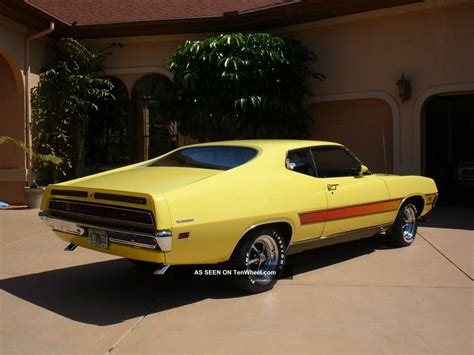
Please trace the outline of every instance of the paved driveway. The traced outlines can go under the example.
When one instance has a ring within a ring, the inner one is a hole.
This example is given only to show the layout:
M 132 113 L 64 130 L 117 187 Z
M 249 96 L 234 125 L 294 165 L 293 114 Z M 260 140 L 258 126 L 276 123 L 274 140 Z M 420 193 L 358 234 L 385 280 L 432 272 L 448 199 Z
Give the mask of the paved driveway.
M 249 296 L 221 287 L 213 282 L 175 281 L 172 271 L 163 276 L 156 276 L 141 272 L 124 260 L 77 248 L 75 252 L 63 252 L 65 244 L 54 236 L 36 217 L 37 210 L 20 210 L 0 211 L 1 260 L 1 353 L 170 353 L 425 353 L 474 354 L 473 279 L 474 210 L 437 209 L 427 224 L 421 228 L 414 244 L 410 248 L 390 249 L 379 239 L 371 239 L 310 251 L 290 257 L 288 262 L 294 266 L 295 276 L 292 280 L 281 280 L 271 292 Z

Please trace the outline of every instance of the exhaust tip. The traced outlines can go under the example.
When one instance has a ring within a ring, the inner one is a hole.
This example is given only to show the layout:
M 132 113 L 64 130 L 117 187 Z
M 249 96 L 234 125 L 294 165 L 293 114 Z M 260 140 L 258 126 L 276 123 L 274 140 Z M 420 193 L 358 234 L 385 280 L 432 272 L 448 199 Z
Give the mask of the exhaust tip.
M 74 251 L 77 247 L 77 245 L 71 243 L 63 250 L 68 251 Z
M 165 274 L 165 273 L 168 269 L 170 267 L 169 263 L 168 265 L 163 265 L 158 268 L 154 273 L 156 275 L 161 275 Z

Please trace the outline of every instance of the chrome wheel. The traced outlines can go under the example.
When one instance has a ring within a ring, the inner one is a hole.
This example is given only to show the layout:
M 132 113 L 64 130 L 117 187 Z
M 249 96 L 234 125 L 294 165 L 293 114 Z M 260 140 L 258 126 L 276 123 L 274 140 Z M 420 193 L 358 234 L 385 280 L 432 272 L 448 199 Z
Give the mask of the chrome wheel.
M 262 283 L 266 283 L 275 280 L 275 276 L 279 265 L 279 256 L 280 252 L 277 243 L 274 238 L 269 235 L 260 235 L 255 239 L 246 255 L 245 266 L 252 273 L 252 277 L 255 282 Z
M 404 208 L 403 212 L 402 223 L 402 232 L 403 240 L 407 243 L 411 243 L 414 239 L 416 234 L 417 226 L 416 211 L 412 205 L 409 205 Z
M 239 243 L 236 247 L 231 258 L 229 260 L 229 266 L 235 268 L 238 272 L 233 282 L 239 288 L 250 293 L 258 293 L 267 291 L 273 288 L 280 276 L 282 275 L 286 260 L 285 256 L 286 244 L 283 236 L 278 229 L 267 226 L 263 226 L 250 231 Z
M 401 207 L 393 224 L 387 236 L 388 240 L 394 245 L 398 247 L 404 247 L 408 246 L 412 244 L 416 237 L 417 231 L 417 221 L 418 215 L 417 208 L 414 203 L 408 201 Z

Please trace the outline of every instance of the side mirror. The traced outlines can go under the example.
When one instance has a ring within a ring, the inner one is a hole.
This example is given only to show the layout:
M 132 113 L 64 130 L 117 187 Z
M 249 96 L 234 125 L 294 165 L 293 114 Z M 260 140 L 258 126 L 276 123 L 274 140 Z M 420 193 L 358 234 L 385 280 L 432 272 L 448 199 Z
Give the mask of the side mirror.
M 369 170 L 367 166 L 363 165 L 359 165 L 357 168 L 357 172 L 359 177 L 362 177 L 364 173 L 368 171 Z

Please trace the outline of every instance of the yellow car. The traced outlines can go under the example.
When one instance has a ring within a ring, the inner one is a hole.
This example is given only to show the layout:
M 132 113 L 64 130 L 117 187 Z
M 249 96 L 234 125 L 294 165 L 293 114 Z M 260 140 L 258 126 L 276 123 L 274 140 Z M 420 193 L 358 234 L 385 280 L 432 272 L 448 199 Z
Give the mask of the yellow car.
M 249 140 L 219 142 L 182 147 L 155 159 L 71 181 L 48 186 L 42 201 L 40 216 L 62 240 L 70 243 L 65 250 L 72 250 L 78 246 L 127 258 L 137 263 L 156 263 L 157 273 L 163 273 L 170 265 L 226 263 L 234 269 L 235 281 L 242 288 L 251 292 L 261 292 L 272 288 L 283 270 L 287 255 L 317 247 L 383 234 L 398 246 L 407 246 L 413 242 L 417 229 L 417 219 L 425 215 L 435 206 L 438 191 L 433 180 L 425 177 L 372 174 L 345 146 L 331 142 L 296 140 Z

